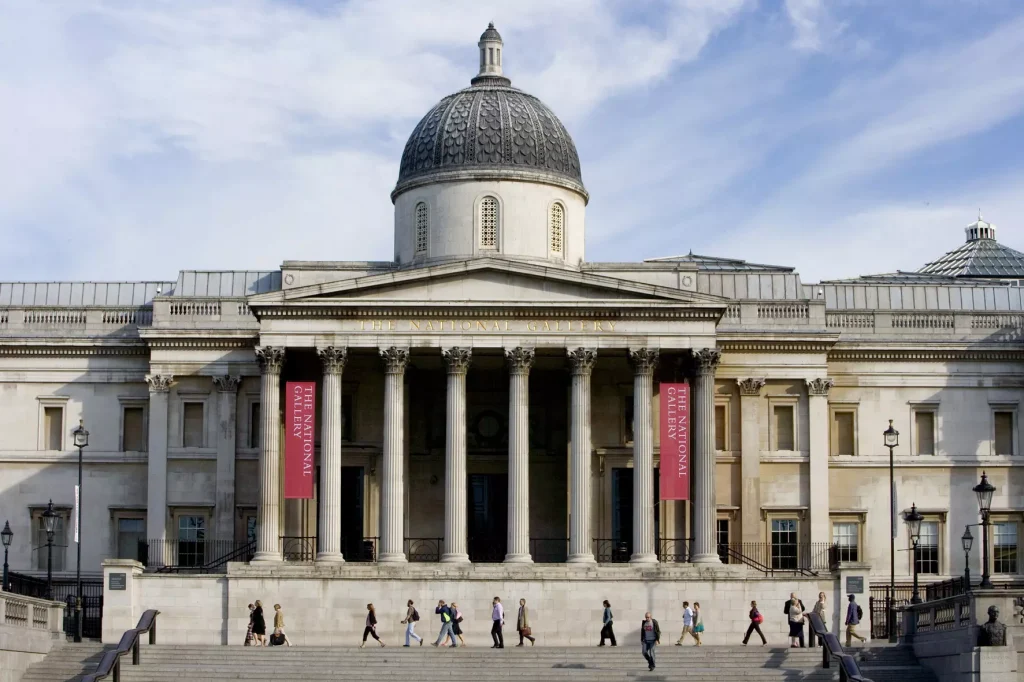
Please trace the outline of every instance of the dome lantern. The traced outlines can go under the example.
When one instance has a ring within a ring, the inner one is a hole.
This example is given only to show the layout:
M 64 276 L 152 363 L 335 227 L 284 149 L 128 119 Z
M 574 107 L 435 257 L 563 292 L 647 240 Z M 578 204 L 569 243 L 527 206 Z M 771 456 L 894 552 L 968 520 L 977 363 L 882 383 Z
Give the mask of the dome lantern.
M 480 58 L 480 65 L 478 74 L 471 82 L 476 85 L 482 78 L 493 82 L 504 81 L 505 86 L 511 83 L 502 76 L 502 61 L 503 41 L 492 21 L 482 35 L 478 43 Z

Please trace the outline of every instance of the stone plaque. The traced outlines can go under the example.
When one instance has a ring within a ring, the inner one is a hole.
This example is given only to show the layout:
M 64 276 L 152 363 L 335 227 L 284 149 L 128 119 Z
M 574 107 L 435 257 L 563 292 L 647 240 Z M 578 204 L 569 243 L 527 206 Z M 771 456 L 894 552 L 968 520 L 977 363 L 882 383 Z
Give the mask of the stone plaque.
M 108 589 L 112 591 L 122 591 L 126 590 L 126 573 L 109 573 Z
M 864 576 L 846 576 L 846 587 L 845 594 L 864 594 Z

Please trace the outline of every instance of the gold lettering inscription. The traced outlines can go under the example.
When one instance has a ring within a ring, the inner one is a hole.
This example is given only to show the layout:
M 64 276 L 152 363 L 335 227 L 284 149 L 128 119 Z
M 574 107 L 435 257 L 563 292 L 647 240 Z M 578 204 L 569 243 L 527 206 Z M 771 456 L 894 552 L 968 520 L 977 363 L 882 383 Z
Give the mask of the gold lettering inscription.
M 547 319 L 539 318 L 518 320 L 444 319 L 439 320 L 421 319 L 363 319 L 356 321 L 359 331 L 384 332 L 415 332 L 419 331 L 436 332 L 472 331 L 490 333 L 516 332 L 559 333 L 585 333 L 592 332 L 603 333 L 616 331 L 616 323 L 610 320 L 570 319 Z

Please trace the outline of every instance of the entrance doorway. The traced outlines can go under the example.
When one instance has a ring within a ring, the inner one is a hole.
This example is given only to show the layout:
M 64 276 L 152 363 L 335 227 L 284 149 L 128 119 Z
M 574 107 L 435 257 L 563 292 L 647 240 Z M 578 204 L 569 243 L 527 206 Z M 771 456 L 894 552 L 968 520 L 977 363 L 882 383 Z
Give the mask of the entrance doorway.
M 342 470 L 341 483 L 341 548 L 346 561 L 373 561 L 375 557 L 372 541 L 368 546 L 364 539 L 364 469 L 360 466 L 343 466 Z
M 634 513 L 633 500 L 634 469 L 626 467 L 612 469 L 612 539 L 598 543 L 596 559 L 600 562 L 629 562 L 633 552 Z M 661 540 L 659 507 L 660 509 L 659 469 L 654 467 L 653 474 L 654 527 L 655 551 L 662 560 L 663 550 Z M 678 551 L 673 547 L 670 553 Z
M 470 474 L 468 482 L 468 551 L 470 560 L 474 562 L 494 563 L 503 561 L 507 551 L 507 501 L 508 481 L 507 474 Z

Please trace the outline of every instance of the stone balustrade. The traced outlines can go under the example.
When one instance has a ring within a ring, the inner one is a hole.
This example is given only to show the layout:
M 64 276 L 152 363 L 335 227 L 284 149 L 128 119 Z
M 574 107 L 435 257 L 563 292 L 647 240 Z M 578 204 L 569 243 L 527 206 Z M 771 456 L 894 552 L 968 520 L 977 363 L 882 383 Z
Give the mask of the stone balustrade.
M 153 312 L 153 327 L 159 329 L 190 328 L 213 328 L 254 329 L 258 328 L 258 323 L 248 306 L 245 298 L 196 298 L 171 297 L 154 301 Z
M 64 607 L 63 603 L 23 596 L 0 591 L 0 682 L 15 682 L 29 666 L 42 660 L 55 645 L 62 644 L 64 640 L 62 631 Z
M 28 334 L 34 336 L 87 336 L 136 335 L 139 328 L 151 327 L 154 312 L 150 306 L 101 307 L 86 307 L 82 308 L 41 306 L 37 307 L 12 307 L 0 309 L 0 335 L 22 336 Z

